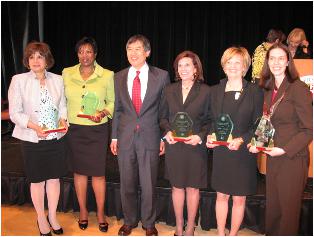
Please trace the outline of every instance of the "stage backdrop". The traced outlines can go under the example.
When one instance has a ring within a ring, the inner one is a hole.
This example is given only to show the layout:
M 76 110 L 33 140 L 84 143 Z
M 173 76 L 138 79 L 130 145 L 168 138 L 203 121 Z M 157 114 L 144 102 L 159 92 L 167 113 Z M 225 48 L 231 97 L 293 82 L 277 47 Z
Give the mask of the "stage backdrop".
M 192 50 L 198 54 L 203 64 L 206 83 L 210 85 L 216 84 L 224 75 L 220 65 L 220 59 L 224 50 L 233 45 L 240 45 L 246 47 L 251 54 L 258 45 L 263 42 L 270 28 L 279 28 L 287 35 L 296 26 L 304 29 L 311 45 L 312 45 L 313 11 L 313 3 L 299 1 L 289 2 L 134 2 L 9 2 L 1 1 L 1 17 L 2 33 L 1 41 L 2 57 L 2 91 L 2 98 L 7 98 L 7 91 L 12 75 L 26 71 L 22 64 L 22 54 L 26 43 L 32 40 L 42 40 L 48 43 L 51 47 L 56 63 L 50 71 L 61 74 L 63 68 L 77 63 L 77 59 L 74 49 L 75 43 L 84 36 L 91 36 L 95 38 L 99 46 L 97 61 L 101 65 L 116 72 L 128 65 L 125 53 L 125 45 L 127 40 L 131 35 L 139 33 L 146 35 L 151 40 L 152 52 L 149 63 L 169 71 L 173 79 L 172 64 L 177 54 L 184 50 Z M 251 74 L 249 70 L 247 80 Z

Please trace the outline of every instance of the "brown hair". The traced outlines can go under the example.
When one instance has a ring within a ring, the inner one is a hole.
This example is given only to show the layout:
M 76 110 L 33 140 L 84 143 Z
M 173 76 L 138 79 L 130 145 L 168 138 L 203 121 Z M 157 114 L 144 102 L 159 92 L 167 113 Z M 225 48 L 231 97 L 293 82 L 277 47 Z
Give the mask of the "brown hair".
M 29 69 L 29 60 L 30 56 L 37 52 L 42 56 L 45 58 L 47 64 L 46 68 L 49 69 L 54 65 L 54 59 L 51 53 L 50 48 L 46 43 L 34 41 L 35 42 L 32 42 L 28 43 L 24 51 L 23 60 L 23 65 L 27 68 Z
M 224 70 L 225 64 L 226 64 L 228 60 L 230 60 L 233 56 L 238 55 L 242 56 L 244 65 L 243 77 L 245 76 L 251 64 L 251 59 L 249 54 L 246 48 L 242 47 L 231 47 L 225 50 L 221 59 L 221 65 Z
M 283 42 L 286 38 L 285 34 L 280 30 L 274 29 L 270 29 L 266 38 L 266 41 L 270 43 L 275 43 L 277 39 L 278 41 L 279 42 Z
M 175 81 L 180 80 L 180 76 L 178 72 L 178 62 L 183 58 L 188 57 L 186 58 L 191 58 L 194 66 L 195 66 L 196 70 L 194 80 L 197 81 L 201 82 L 204 81 L 202 65 L 198 55 L 191 51 L 183 51 L 177 56 L 173 64 L 174 69 L 175 73 Z
M 275 43 L 275 44 L 271 46 L 268 50 L 266 54 L 264 63 L 261 74 L 259 85 L 267 90 L 271 89 L 270 88 L 270 83 L 274 77 L 274 76 L 270 70 L 268 63 L 270 52 L 274 49 L 279 48 L 283 50 L 286 54 L 288 61 L 288 65 L 285 71 L 285 75 L 286 75 L 288 81 L 292 83 L 293 82 L 298 79 L 299 79 L 299 76 L 292 57 L 290 52 L 287 46 L 281 43 Z

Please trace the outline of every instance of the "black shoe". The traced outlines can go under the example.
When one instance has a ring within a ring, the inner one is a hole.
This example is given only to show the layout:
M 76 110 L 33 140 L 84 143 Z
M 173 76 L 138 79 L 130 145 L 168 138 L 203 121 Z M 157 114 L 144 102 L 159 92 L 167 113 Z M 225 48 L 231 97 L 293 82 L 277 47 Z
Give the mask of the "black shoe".
M 127 236 L 131 234 L 132 230 L 133 229 L 137 227 L 138 225 L 138 224 L 131 226 L 133 225 L 129 225 L 123 224 L 123 226 L 121 226 L 118 232 L 118 235 L 121 236 Z
M 99 230 L 102 232 L 107 232 L 108 230 L 108 223 L 106 222 L 102 223 L 99 223 Z
M 42 233 L 41 232 L 39 228 L 39 225 L 37 220 L 38 231 L 39 229 L 40 236 L 52 236 L 52 234 L 50 230 L 49 232 L 44 234 Z
M 62 235 L 63 234 L 63 230 L 61 226 L 61 228 L 56 230 L 54 229 L 53 228 L 51 224 L 50 223 L 49 218 L 47 215 L 47 220 L 49 224 L 52 229 L 52 232 L 57 235 Z
M 78 222 L 79 228 L 83 230 L 87 229 L 88 225 L 88 220 L 79 220 Z

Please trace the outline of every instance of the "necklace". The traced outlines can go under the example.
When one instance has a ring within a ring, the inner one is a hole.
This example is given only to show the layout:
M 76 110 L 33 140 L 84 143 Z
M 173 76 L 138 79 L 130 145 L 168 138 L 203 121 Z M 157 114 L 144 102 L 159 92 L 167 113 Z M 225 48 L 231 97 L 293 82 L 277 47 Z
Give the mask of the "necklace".
M 190 84 L 192 85 L 184 86 L 182 83 L 182 89 L 186 90 L 190 90 L 194 83 Z

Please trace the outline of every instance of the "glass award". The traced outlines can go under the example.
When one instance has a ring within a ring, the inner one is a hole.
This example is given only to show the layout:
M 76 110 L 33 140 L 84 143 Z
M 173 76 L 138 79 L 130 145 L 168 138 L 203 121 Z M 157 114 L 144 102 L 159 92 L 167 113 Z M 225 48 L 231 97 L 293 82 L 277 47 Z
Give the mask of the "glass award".
M 78 114 L 77 113 L 77 117 L 84 118 L 90 118 L 93 116 L 98 112 L 99 112 L 97 109 L 99 105 L 99 98 L 96 94 L 95 92 L 86 92 L 82 97 L 81 108 Z
M 219 115 L 215 122 L 215 131 L 216 132 L 212 133 L 212 144 L 215 144 L 228 146 L 231 140 L 233 139 L 232 136 L 233 127 L 234 127 L 233 123 L 229 114 L 223 114 Z
M 271 125 L 270 117 L 266 115 L 263 115 L 257 122 L 256 124 L 258 124 L 255 132 L 251 140 L 251 145 L 256 147 L 259 151 L 264 151 L 268 148 L 274 147 L 274 142 L 273 138 L 275 131 L 275 130 L 272 124 Z
M 192 130 L 193 122 L 189 115 L 185 112 L 178 112 L 175 116 L 175 117 L 172 123 L 172 128 L 173 136 L 175 141 L 183 142 L 188 140 L 187 137 L 193 134 Z
M 66 130 L 66 129 L 61 122 L 60 120 L 59 122 L 59 113 L 57 109 L 53 106 L 47 106 L 45 109 L 46 113 L 48 113 L 46 117 L 47 117 L 47 124 L 42 124 L 42 126 L 43 132 L 47 134 L 57 132 L 61 132 Z

